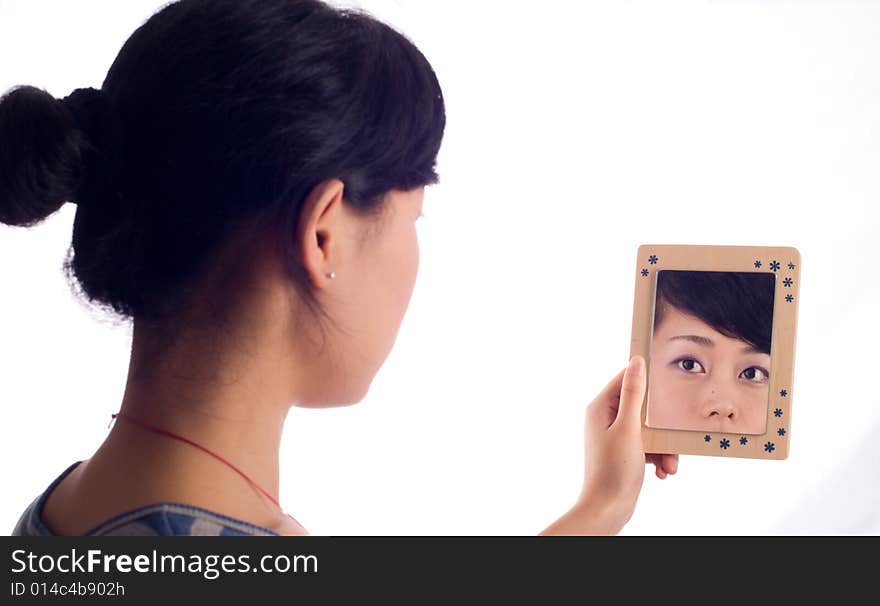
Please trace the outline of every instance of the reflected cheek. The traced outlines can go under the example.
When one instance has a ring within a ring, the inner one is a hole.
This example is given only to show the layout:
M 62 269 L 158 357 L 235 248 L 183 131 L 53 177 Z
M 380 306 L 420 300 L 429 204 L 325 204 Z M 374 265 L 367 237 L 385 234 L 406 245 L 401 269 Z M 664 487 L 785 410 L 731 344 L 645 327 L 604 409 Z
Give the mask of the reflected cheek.
M 744 416 L 750 419 L 761 419 L 767 414 L 767 410 L 769 399 L 769 384 L 764 384 L 763 388 L 758 388 L 754 387 L 743 389 L 747 393 L 742 394 L 742 401 L 744 405 Z
M 664 368 L 660 368 L 649 375 L 648 411 L 652 423 L 669 424 L 679 424 L 693 415 L 695 410 L 695 388 L 687 378 L 678 377 L 675 373 Z

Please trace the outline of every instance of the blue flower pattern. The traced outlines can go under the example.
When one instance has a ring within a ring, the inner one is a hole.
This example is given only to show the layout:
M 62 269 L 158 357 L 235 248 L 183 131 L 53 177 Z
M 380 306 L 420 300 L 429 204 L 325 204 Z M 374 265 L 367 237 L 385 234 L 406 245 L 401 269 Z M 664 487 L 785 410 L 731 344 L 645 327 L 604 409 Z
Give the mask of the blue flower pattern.
M 786 397 L 788 394 L 787 390 L 785 389 L 783 389 L 779 392 L 781 397 Z
M 780 268 L 780 266 L 779 262 L 775 260 L 771 262 L 770 266 L 771 270 L 775 272 L 776 271 Z
M 778 408 L 777 407 L 774 411 L 774 415 L 777 417 L 781 417 L 783 414 L 783 413 L 782 409 Z
M 729 440 L 725 438 L 726 439 L 723 439 L 719 442 L 720 448 L 725 450 L 729 448 L 730 444 Z
M 739 441 L 741 445 L 746 445 L 748 442 L 748 440 L 745 436 L 741 437 Z
M 707 434 L 707 435 L 704 436 L 704 441 L 707 442 L 707 443 L 711 441 L 711 436 Z
M 787 287 L 791 287 L 791 286 L 793 282 L 790 277 L 786 277 L 783 282 L 784 286 Z
M 656 264 L 658 261 L 658 257 L 655 255 L 651 255 L 648 260 L 649 260 L 649 263 L 654 264 Z
M 644 267 L 641 271 L 641 275 L 646 277 L 647 276 L 649 275 L 649 271 L 645 268 Z
M 792 302 L 794 298 L 793 295 L 789 294 L 787 294 L 785 298 L 786 301 L 788 302 Z
M 756 268 L 760 268 L 762 266 L 762 262 L 760 260 L 756 260 L 754 263 L 754 267 Z
M 771 453 L 775 450 L 775 446 L 773 442 L 767 442 L 764 446 L 764 450 L 769 453 Z
M 784 428 L 779 428 L 777 432 L 778 435 L 780 436 L 784 436 L 786 432 Z

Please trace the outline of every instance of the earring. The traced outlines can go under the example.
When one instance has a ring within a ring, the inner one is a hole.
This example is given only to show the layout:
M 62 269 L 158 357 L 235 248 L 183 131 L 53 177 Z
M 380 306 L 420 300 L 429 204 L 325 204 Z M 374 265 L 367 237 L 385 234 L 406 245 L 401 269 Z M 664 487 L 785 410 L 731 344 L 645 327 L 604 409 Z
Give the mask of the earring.
M 329 272 L 331 273 L 327 274 L 327 277 L 331 279 L 335 278 L 335 272 Z

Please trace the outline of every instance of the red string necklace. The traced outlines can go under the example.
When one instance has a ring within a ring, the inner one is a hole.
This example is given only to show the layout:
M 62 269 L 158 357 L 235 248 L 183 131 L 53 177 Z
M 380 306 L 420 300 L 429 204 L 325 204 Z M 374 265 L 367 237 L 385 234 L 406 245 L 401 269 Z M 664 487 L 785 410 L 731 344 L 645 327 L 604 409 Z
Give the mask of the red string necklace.
M 219 460 L 232 469 L 255 487 L 275 504 L 282 512 L 299 525 L 299 522 L 289 514 L 285 513 L 278 500 L 260 486 L 246 474 L 226 459 L 203 446 L 187 438 L 166 430 L 154 426 L 123 413 L 119 412 L 111 415 L 111 425 L 115 418 L 120 417 L 125 419 L 135 424 L 155 432 L 187 443 L 203 451 Z

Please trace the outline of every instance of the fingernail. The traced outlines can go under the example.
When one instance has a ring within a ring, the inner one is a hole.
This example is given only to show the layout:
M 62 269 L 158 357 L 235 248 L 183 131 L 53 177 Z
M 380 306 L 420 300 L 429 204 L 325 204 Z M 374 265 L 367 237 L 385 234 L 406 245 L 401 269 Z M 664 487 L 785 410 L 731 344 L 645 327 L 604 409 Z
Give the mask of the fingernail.
M 632 373 L 633 376 L 637 376 L 639 377 L 644 375 L 645 367 L 644 359 L 640 356 L 633 356 L 630 361 L 628 369 L 628 372 Z

